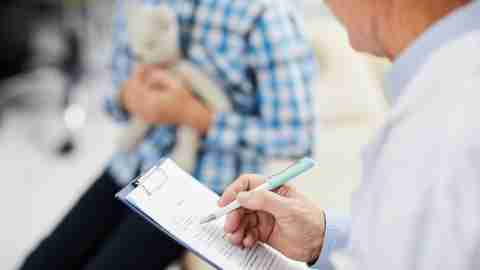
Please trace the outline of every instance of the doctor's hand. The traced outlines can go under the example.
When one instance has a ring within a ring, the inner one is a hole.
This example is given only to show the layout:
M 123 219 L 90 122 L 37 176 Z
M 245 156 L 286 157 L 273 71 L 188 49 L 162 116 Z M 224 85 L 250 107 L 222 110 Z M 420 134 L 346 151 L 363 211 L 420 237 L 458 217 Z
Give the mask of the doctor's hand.
M 196 130 L 203 135 L 208 131 L 212 117 L 212 113 L 199 101 L 193 96 L 181 79 L 173 76 L 169 73 L 158 66 L 150 65 L 139 65 L 133 73 L 130 79 L 126 82 L 121 94 L 122 102 L 129 112 L 150 124 L 167 124 L 189 126 Z
M 264 177 L 253 175 L 245 175 L 241 177 L 226 190 L 219 202 L 219 206 L 223 207 L 237 199 L 242 207 L 228 215 L 224 228 L 228 239 L 232 244 L 242 247 L 251 248 L 259 242 L 268 244 L 286 256 L 294 260 L 310 263 L 315 261 L 319 258 L 325 233 L 325 219 L 324 212 L 291 187 L 284 186 L 274 192 L 267 191 L 247 192 L 265 183 Z

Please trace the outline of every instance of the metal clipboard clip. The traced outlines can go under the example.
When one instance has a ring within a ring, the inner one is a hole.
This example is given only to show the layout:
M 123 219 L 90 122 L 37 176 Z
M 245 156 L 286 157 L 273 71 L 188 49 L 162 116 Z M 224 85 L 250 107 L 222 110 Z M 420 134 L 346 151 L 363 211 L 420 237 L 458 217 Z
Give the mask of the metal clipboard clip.
M 148 196 L 152 196 L 156 192 L 162 188 L 168 180 L 168 176 L 163 167 L 162 169 L 161 164 L 152 168 L 132 183 L 135 188 L 140 187 L 146 192 Z

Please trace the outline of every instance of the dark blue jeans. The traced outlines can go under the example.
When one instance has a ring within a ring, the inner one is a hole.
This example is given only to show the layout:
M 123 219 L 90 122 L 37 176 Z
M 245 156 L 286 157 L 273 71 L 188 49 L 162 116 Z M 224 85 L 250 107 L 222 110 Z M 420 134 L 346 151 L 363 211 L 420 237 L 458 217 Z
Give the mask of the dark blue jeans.
M 39 245 L 26 259 L 20 270 L 97 270 L 101 269 L 124 270 L 138 269 L 147 270 L 160 270 L 165 268 L 183 255 L 185 249 L 174 241 L 125 207 L 122 203 L 116 200 L 114 196 L 119 189 L 114 180 L 108 173 L 104 173 L 90 188 L 48 237 L 43 240 Z

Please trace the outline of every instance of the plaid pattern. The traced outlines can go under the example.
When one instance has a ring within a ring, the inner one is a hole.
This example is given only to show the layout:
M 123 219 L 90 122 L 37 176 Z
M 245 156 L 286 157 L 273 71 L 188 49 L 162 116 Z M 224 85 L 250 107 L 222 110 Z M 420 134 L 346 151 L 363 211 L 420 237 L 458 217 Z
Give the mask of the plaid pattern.
M 221 192 L 241 173 L 261 173 L 266 159 L 281 158 L 294 158 L 310 154 L 313 144 L 314 116 L 312 102 L 312 82 L 316 67 L 312 52 L 304 35 L 300 30 L 298 19 L 283 0 L 250 0 L 246 1 L 232 0 L 199 0 L 196 19 L 192 31 L 192 42 L 190 50 L 190 60 L 203 71 L 216 80 L 229 96 L 234 108 L 233 112 L 217 113 L 210 130 L 204 139 L 199 154 L 194 176 L 216 192 Z M 112 174 L 122 182 L 130 180 L 139 168 L 143 171 L 156 164 L 159 159 L 169 154 L 175 143 L 175 126 L 160 126 L 150 133 L 135 154 L 115 154 L 110 166 Z M 124 9 L 125 5 L 124 1 L 119 1 L 115 29 L 115 46 L 113 58 L 113 79 L 116 90 L 129 75 L 133 62 L 128 49 Z M 194 12 L 193 0 L 142 0 L 146 5 L 168 4 L 176 12 L 180 26 L 189 22 Z M 119 122 L 128 120 L 128 114 L 119 105 L 115 92 L 106 101 L 107 110 Z

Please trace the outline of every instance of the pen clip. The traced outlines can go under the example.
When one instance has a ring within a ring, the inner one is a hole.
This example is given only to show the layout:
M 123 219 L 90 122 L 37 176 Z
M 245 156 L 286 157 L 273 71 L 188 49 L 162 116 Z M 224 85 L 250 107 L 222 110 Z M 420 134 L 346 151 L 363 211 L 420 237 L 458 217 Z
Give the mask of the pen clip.
M 168 179 L 168 176 L 164 169 L 159 166 L 155 166 L 142 176 L 133 182 L 134 187 L 139 187 L 141 188 L 146 192 L 148 196 L 152 196 L 155 192 L 162 188 Z M 160 173 L 155 177 L 151 177 L 157 172 Z M 159 179 L 160 175 L 162 177 Z

